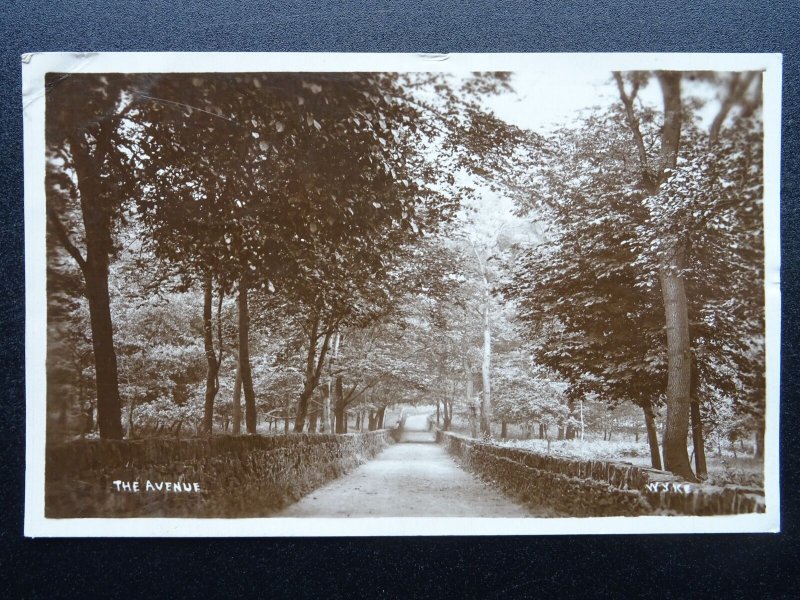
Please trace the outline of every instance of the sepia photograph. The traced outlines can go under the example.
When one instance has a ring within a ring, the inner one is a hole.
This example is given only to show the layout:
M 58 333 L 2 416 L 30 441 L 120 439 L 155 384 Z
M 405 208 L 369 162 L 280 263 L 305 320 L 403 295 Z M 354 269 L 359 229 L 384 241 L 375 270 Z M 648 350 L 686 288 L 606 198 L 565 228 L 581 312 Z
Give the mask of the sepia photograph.
M 779 201 L 781 56 L 773 54 L 400 55 L 396 54 L 48 53 L 22 56 L 25 151 L 27 448 L 25 529 L 28 536 L 168 536 L 469 535 L 779 531 Z

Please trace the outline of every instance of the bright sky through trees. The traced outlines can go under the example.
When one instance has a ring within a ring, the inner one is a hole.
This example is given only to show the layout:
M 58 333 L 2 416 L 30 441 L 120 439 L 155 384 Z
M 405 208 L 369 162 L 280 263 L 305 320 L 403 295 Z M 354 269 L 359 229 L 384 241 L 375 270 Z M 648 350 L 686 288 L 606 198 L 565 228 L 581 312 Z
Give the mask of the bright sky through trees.
M 620 100 L 611 73 L 592 69 L 576 68 L 567 73 L 557 70 L 514 72 L 510 82 L 515 91 L 483 98 L 485 105 L 496 113 L 498 117 L 512 124 L 546 135 L 561 126 L 567 125 L 597 106 L 603 109 Z M 658 104 L 661 93 L 656 85 L 650 85 L 641 90 L 640 97 L 647 104 Z M 706 84 L 685 82 L 685 87 L 695 96 L 713 97 L 714 90 Z M 704 125 L 706 120 L 712 118 L 716 107 L 712 105 L 699 112 Z

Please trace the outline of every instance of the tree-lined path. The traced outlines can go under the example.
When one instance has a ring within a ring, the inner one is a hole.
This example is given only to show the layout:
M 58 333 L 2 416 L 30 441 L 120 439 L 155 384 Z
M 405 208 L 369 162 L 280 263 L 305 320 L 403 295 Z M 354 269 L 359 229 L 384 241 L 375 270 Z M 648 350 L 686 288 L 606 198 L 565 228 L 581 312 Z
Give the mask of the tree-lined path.
M 337 434 L 383 430 L 400 417 L 405 437 L 375 460 L 302 501 L 286 514 L 464 516 L 521 514 L 519 509 L 458 468 L 434 442 L 427 415 L 443 430 L 564 457 L 621 461 L 668 471 L 688 482 L 763 488 L 765 388 L 762 75 L 758 72 L 656 71 L 561 73 L 544 80 L 534 71 L 441 73 L 325 72 L 49 74 L 47 84 L 47 446 L 93 438 L 120 439 Z M 295 498 L 304 487 L 300 451 L 277 453 L 271 471 L 292 474 L 298 486 L 277 496 Z M 539 109 L 580 89 L 574 107 L 546 118 Z M 327 473 L 341 456 L 310 453 L 308 469 Z M 351 455 L 373 456 L 356 443 Z M 267 505 L 256 493 L 252 512 Z
M 416 415 L 407 418 L 401 442 L 386 449 L 373 460 L 311 493 L 276 516 L 281 517 L 475 517 L 527 517 L 540 516 L 517 504 L 475 476 L 463 470 L 448 456 L 440 445 L 432 442 L 433 434 L 427 431 L 426 415 Z

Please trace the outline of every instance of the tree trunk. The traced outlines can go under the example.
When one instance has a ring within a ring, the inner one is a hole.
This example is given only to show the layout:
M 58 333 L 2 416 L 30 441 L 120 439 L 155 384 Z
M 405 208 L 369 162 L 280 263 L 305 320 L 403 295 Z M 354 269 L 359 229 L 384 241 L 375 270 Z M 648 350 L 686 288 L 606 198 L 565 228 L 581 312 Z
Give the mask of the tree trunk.
M 452 401 L 448 402 L 446 400 L 442 402 L 443 410 L 443 418 L 442 427 L 443 431 L 449 431 L 451 426 L 452 420 Z
M 374 410 L 370 410 L 368 417 L 368 430 L 373 431 L 377 429 L 377 414 Z
M 341 376 L 337 376 L 335 381 L 334 390 L 334 396 L 335 400 L 334 405 L 336 423 L 335 428 L 335 432 L 338 434 L 342 434 L 347 433 L 348 429 L 346 407 L 343 390 L 343 380 Z
M 309 414 L 309 424 L 308 433 L 316 433 L 317 431 L 318 420 L 319 414 L 318 410 L 315 410 Z
M 668 379 L 666 397 L 667 411 L 663 443 L 665 468 L 690 481 L 696 480 L 692 472 L 687 449 L 690 407 L 691 353 L 688 323 L 688 307 L 682 271 L 686 262 L 685 240 L 677 239 L 667 250 L 667 254 L 659 269 L 659 278 L 662 291 L 667 339 Z M 646 147 L 636 118 L 633 112 L 633 96 L 626 95 L 621 76 L 615 73 L 621 99 L 626 108 L 627 120 L 639 153 L 642 185 L 652 195 L 657 194 L 661 184 L 676 165 L 680 143 L 682 123 L 681 72 L 657 71 L 656 76 L 661 87 L 663 102 L 663 121 L 660 133 L 660 154 L 657 166 L 653 171 L 648 163 Z
M 239 359 L 241 379 L 245 402 L 245 414 L 246 432 L 256 434 L 257 421 L 256 408 L 249 353 L 249 319 L 248 296 L 248 282 L 246 276 L 242 276 L 239 282 L 238 313 L 239 343 Z
M 78 399 L 78 405 L 80 410 L 79 417 L 79 425 L 81 438 L 85 434 L 86 430 L 87 412 L 86 406 L 88 401 L 86 397 L 87 391 L 82 382 L 79 382 L 78 388 L 79 392 Z
M 117 361 L 113 341 L 113 327 L 110 310 L 110 300 L 108 288 L 108 255 L 95 258 L 90 246 L 84 272 L 89 309 L 95 367 L 97 402 L 97 420 L 101 437 L 108 439 L 121 439 L 123 435 L 121 420 L 121 403 L 119 393 Z M 86 229 L 87 247 L 89 244 L 91 227 L 87 224 Z
M 331 336 L 330 332 L 324 333 L 322 346 L 318 351 L 320 319 L 317 314 L 311 321 L 310 326 L 306 333 L 308 337 L 308 347 L 306 361 L 304 388 L 298 400 L 294 428 L 294 432 L 302 432 L 306 420 L 308 409 L 308 403 L 318 385 L 329 347 Z
M 695 471 L 698 479 L 704 480 L 708 478 L 704 444 L 699 395 L 699 380 L 696 357 L 693 353 L 691 362 L 690 385 L 690 421 L 694 453 Z M 691 335 L 691 328 L 690 330 L 690 344 L 694 348 L 694 339 Z
M 323 416 L 322 433 L 326 433 L 335 431 L 335 427 L 334 416 L 331 410 L 331 400 L 333 396 L 333 367 L 338 356 L 340 340 L 340 334 L 338 328 L 334 334 L 333 343 L 333 350 L 328 362 L 328 379 L 327 392 L 323 400 Z
M 133 417 L 135 405 L 134 398 L 131 398 L 129 403 L 128 418 L 128 432 L 127 434 L 129 439 L 135 438 L 134 423 Z
M 488 281 L 484 281 L 487 288 L 483 314 L 484 328 L 483 335 L 484 341 L 482 371 L 482 380 L 483 386 L 480 416 L 480 422 L 481 432 L 485 435 L 491 437 L 491 416 L 492 411 L 491 402 L 491 382 L 490 378 L 492 353 L 491 346 L 491 337 L 488 290 Z
M 574 408 L 574 401 L 570 399 L 567 400 L 568 414 L 568 420 L 566 424 L 564 437 L 568 440 L 574 439 L 575 435 L 575 430 L 572 424 L 572 420 Z
M 648 402 L 642 407 L 643 409 L 647 434 L 647 438 L 650 451 L 652 468 L 662 470 L 662 465 L 655 421 L 652 405 Z
M 692 398 L 690 406 L 691 427 L 695 461 L 695 468 L 696 474 L 699 479 L 704 480 L 708 477 L 702 429 L 702 425 L 699 402 L 697 398 Z
M 501 422 L 501 439 L 506 441 L 507 437 L 507 423 L 504 419 Z
M 479 434 L 479 416 L 476 409 L 475 405 L 469 405 L 469 415 L 470 433 L 472 438 L 477 438 Z
M 308 402 L 313 394 L 314 389 L 311 385 L 307 383 L 302 391 L 297 404 L 297 413 L 295 419 L 293 432 L 297 433 L 302 432 L 305 423 L 308 407 Z
M 364 422 L 366 418 L 366 408 L 363 408 L 358 411 L 357 416 L 357 427 L 358 431 L 363 431 L 364 426 Z M 363 393 L 364 400 L 363 402 L 363 406 L 368 406 L 370 403 L 369 390 L 365 389 Z
M 440 425 L 440 402 L 437 398 L 436 405 L 436 423 L 437 429 Z
M 117 362 L 113 339 L 113 325 L 111 317 L 108 281 L 110 256 L 113 249 L 111 233 L 112 215 L 108 199 L 104 197 L 99 171 L 110 148 L 110 127 L 102 127 L 95 141 L 94 157 L 83 134 L 70 140 L 70 145 L 78 186 L 86 249 L 85 259 L 71 242 L 58 216 L 48 212 L 48 218 L 56 228 L 63 245 L 78 264 L 84 276 L 86 297 L 88 301 L 95 368 L 97 420 L 100 436 L 107 439 L 122 439 L 123 433 Z
M 232 416 L 233 425 L 232 426 L 232 433 L 238 436 L 241 432 L 241 372 L 240 363 L 237 359 L 237 367 L 232 403 L 233 403 Z
M 690 465 L 687 447 L 687 438 L 689 426 L 691 375 L 691 344 L 689 332 L 688 304 L 682 271 L 686 265 L 686 248 L 684 240 L 678 240 L 668 252 L 659 272 L 665 315 L 668 367 L 666 424 L 662 443 L 664 451 L 664 468 L 690 481 L 696 481 Z M 681 87 L 681 73 L 660 71 L 657 75 L 662 91 L 664 110 L 664 119 L 661 131 L 661 152 L 658 182 L 663 181 L 668 169 L 674 169 L 677 162 L 682 122 Z
M 331 430 L 331 387 L 331 381 L 329 380 L 327 386 L 323 386 L 322 418 L 321 429 L 321 433 L 329 433 Z
M 206 383 L 202 429 L 208 435 L 212 434 L 213 424 L 214 401 L 218 391 L 218 374 L 220 366 L 214 349 L 212 312 L 213 304 L 213 280 L 211 274 L 205 274 L 203 282 L 203 295 L 204 299 L 203 310 L 204 349 L 207 363 Z
M 764 425 L 762 422 L 756 430 L 755 434 L 754 457 L 756 458 L 763 459 L 764 455 Z
M 696 480 L 691 468 L 687 447 L 687 438 L 689 426 L 691 374 L 691 354 L 688 323 L 688 307 L 683 278 L 679 274 L 679 270 L 683 268 L 683 248 L 675 248 L 676 253 L 667 269 L 661 272 L 660 278 L 666 321 L 668 366 L 667 399 L 667 408 L 665 429 L 663 438 L 664 464 L 666 469 L 690 481 Z
M 479 418 L 475 404 L 473 402 L 473 375 L 466 358 L 465 357 L 464 362 L 466 377 L 465 393 L 467 410 L 468 410 L 471 433 L 471 437 L 476 438 L 478 437 L 479 427 Z
M 385 426 L 384 420 L 385 418 L 385 412 L 387 407 L 384 405 L 378 410 L 377 419 L 377 428 L 382 430 Z
M 487 437 L 491 437 L 491 371 L 491 359 L 492 355 L 491 346 L 490 305 L 490 290 L 486 260 L 482 258 L 475 244 L 473 242 L 472 249 L 476 259 L 483 282 L 483 307 L 482 312 L 483 330 L 482 393 L 480 406 L 479 423 L 481 433 Z

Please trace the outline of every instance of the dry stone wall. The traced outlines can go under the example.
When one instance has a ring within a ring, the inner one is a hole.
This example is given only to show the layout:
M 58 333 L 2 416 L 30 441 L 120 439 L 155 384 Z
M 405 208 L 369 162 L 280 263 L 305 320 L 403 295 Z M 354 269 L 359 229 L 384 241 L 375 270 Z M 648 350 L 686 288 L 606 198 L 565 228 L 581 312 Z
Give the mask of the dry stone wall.
M 296 434 L 276 436 L 219 436 L 184 439 L 153 438 L 138 440 L 83 440 L 47 447 L 45 513 L 48 518 L 99 517 L 245 517 L 266 516 L 373 457 L 391 442 L 389 430 L 338 435 L 314 434 Z
M 535 507 L 548 507 L 561 516 L 626 516 L 664 514 L 685 515 L 714 515 L 765 512 L 763 490 L 736 486 L 718 487 L 688 483 L 670 473 L 619 462 L 574 459 L 537 453 L 529 450 L 508 447 L 472 439 L 448 432 L 439 431 L 436 438 L 463 466 L 492 481 L 508 493 Z

